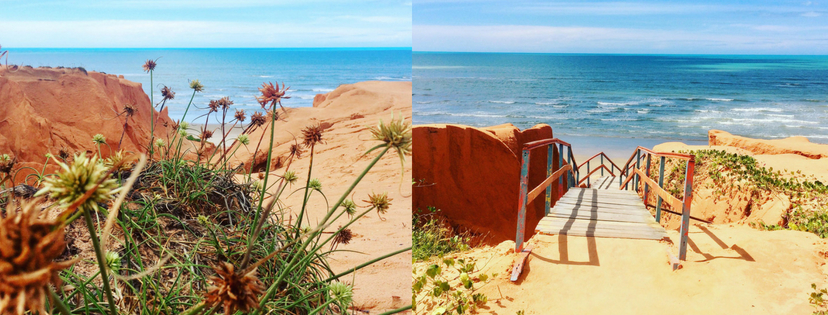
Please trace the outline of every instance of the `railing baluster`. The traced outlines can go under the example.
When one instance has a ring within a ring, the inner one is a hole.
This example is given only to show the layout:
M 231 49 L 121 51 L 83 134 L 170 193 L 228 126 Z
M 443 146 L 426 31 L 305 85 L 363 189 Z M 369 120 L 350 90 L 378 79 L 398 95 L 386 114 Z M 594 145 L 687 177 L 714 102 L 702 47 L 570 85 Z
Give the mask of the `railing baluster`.
M 559 169 L 564 166 L 563 165 L 563 144 L 559 144 L 558 155 L 558 167 Z M 560 199 L 563 194 L 564 189 L 563 188 L 564 183 L 563 181 L 563 177 L 559 177 L 558 182 L 559 182 L 558 191 L 558 199 L 559 197 Z
M 523 152 L 521 164 L 521 169 L 520 188 L 518 222 L 516 234 L 516 252 L 520 252 L 523 248 L 524 235 L 525 231 L 525 225 L 526 209 L 528 201 L 528 173 L 530 157 L 530 150 L 523 149 Z
M 604 158 L 603 153 L 602 151 L 600 158 L 600 162 L 602 166 L 604 165 Z M 604 175 L 604 171 L 603 168 L 602 168 L 600 172 L 601 172 L 601 177 L 605 176 Z
M 649 179 L 650 172 L 651 158 L 651 154 L 647 153 L 646 154 L 646 170 L 645 174 Z M 645 182 L 644 187 L 644 202 L 645 208 L 646 208 L 648 200 L 648 196 L 649 188 Z
M 659 176 L 659 187 L 663 189 L 665 162 L 666 157 L 662 156 L 660 157 Z M 658 223 L 660 223 L 661 213 L 661 209 L 663 200 L 661 196 L 659 195 L 658 197 L 656 210 L 656 214 L 655 218 Z
M 633 176 L 634 176 L 633 181 L 634 191 L 637 192 L 639 191 L 639 184 L 640 176 L 638 176 L 634 171 Z M 640 169 L 640 156 L 641 152 L 639 148 L 636 151 L 636 158 L 635 168 L 636 170 Z
M 554 145 L 547 146 L 548 151 L 547 156 L 548 157 L 547 162 L 547 178 L 554 172 L 553 162 L 554 150 Z M 547 215 L 550 213 L 551 203 L 552 195 L 551 197 L 552 189 L 551 184 L 546 188 L 545 213 Z
M 687 241 L 689 234 L 689 225 L 690 211 L 692 199 L 692 189 L 694 170 L 694 160 L 690 159 L 687 163 L 685 178 L 684 196 L 682 208 L 682 219 L 680 231 L 679 260 L 686 260 L 686 253 Z M 674 269 L 678 267 L 675 265 Z

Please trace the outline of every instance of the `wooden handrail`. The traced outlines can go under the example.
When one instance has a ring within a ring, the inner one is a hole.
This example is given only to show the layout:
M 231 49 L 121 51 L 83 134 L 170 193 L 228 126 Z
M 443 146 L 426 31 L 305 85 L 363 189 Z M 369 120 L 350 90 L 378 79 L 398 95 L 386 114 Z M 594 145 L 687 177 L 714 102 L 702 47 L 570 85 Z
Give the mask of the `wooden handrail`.
M 540 184 L 530 191 L 527 196 L 527 203 L 530 203 L 538 196 L 549 186 L 556 180 L 561 176 L 572 169 L 571 165 L 567 164 L 565 166 L 559 169 L 552 174 L 548 177 Z
M 597 167 L 591 171 L 577 183 L 577 185 L 581 185 L 582 182 L 586 180 L 594 173 L 602 168 L 606 169 L 608 171 L 612 174 L 612 172 L 609 168 L 602 164 L 598 167 Z
M 681 209 L 682 202 L 683 201 L 672 195 L 661 187 L 659 185 L 640 170 L 638 169 L 634 169 L 634 172 L 639 175 L 642 180 L 653 189 L 654 192 L 664 200 L 669 202 L 668 203 L 673 209 Z
M 579 169 L 585 165 L 586 165 L 586 163 L 602 155 L 606 158 L 606 160 L 610 162 L 612 166 L 613 166 L 617 169 L 621 170 L 604 152 L 600 152 L 591 157 L 580 164 L 578 166 Z
M 551 138 L 549 139 L 545 139 L 528 142 L 523 145 L 523 150 L 529 150 L 544 146 L 546 146 L 550 144 L 562 144 L 568 147 L 572 146 L 568 143 L 564 141 L 557 138 Z

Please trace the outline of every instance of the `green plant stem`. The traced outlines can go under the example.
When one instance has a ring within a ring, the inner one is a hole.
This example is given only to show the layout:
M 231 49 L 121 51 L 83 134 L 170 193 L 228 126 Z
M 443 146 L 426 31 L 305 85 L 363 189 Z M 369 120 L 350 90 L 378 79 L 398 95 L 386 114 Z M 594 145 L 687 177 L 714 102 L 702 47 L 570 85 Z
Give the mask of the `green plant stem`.
M 154 95 L 153 88 L 153 71 L 155 70 L 150 70 L 151 86 L 150 84 L 151 90 L 150 96 L 151 100 L 150 108 L 151 118 L 151 137 L 149 145 L 149 158 L 152 159 L 154 150 L 154 125 L 155 127 L 154 120 L 154 106 L 153 93 Z
M 380 315 L 388 315 L 393 314 L 400 313 L 404 311 L 409 310 L 413 308 L 413 305 L 409 305 L 398 309 L 389 311 L 379 314 Z
M 355 188 L 357 184 L 361 181 L 368 172 L 386 153 L 391 147 L 386 147 L 378 156 L 374 158 L 371 162 L 366 168 L 357 178 L 348 189 L 344 192 L 340 198 L 331 208 L 323 219 L 320 224 L 325 224 L 334 212 Z
M 109 283 L 109 280 L 107 275 L 105 258 L 95 228 L 90 212 L 92 210 L 87 206 L 80 210 L 84 215 L 87 227 L 90 233 L 90 235 L 97 258 L 103 283 L 103 288 L 108 300 L 111 315 L 117 315 L 116 306 Z
M 408 247 L 373 259 L 355 267 L 351 268 L 346 271 L 336 275 L 324 280 L 324 282 L 329 282 L 335 280 L 339 278 L 347 275 L 372 264 L 385 259 L 404 252 L 409 251 L 413 248 L 410 246 Z
M 301 209 L 296 222 L 296 238 L 298 238 L 301 232 L 302 219 L 303 219 L 307 204 L 308 199 L 310 182 L 312 179 L 312 174 L 315 144 L 311 143 L 310 158 L 307 177 L 306 184 L 304 189 L 303 202 Z
M 271 126 L 270 143 L 268 152 L 267 157 L 267 168 L 265 171 L 264 182 L 263 182 L 261 195 L 254 219 L 254 226 L 258 223 L 259 217 L 261 213 L 264 200 L 266 195 L 267 189 L 267 183 L 269 178 L 271 165 L 272 160 L 271 160 L 273 148 L 273 142 L 275 134 L 275 123 L 276 119 L 275 115 L 271 115 Z M 252 171 L 253 165 L 251 165 L 251 173 Z M 247 245 L 250 246 L 249 241 Z M 255 163 L 255 160 L 252 162 Z
M 62 315 L 70 315 L 71 313 L 67 306 L 63 303 L 62 299 L 51 289 L 48 289 L 51 299 L 54 303 L 58 310 Z
M 309 313 L 310 314 L 316 314 L 318 313 L 333 302 L 335 300 L 331 299 L 328 299 L 327 301 Z

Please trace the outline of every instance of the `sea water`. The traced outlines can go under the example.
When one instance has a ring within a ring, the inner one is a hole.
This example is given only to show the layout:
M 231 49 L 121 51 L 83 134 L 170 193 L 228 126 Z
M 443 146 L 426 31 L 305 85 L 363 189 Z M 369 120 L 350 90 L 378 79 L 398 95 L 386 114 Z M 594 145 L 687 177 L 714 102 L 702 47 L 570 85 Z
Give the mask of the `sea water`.
M 83 67 L 87 70 L 122 75 L 129 80 L 141 83 L 146 93 L 150 94 L 150 75 L 142 70 L 142 65 L 149 59 L 158 60 L 153 75 L 153 90 L 156 103 L 161 100 L 160 89 L 167 85 L 176 93 L 174 99 L 167 102 L 172 119 L 180 119 L 193 92 L 189 87 L 190 80 L 199 80 L 204 86 L 204 91 L 195 95 L 192 103 L 201 109 L 191 108 L 186 120 L 190 121 L 194 118 L 207 112 L 205 108 L 211 99 L 218 99 L 226 96 L 233 100 L 236 108 L 245 109 L 249 115 L 255 110 L 262 110 L 254 97 L 260 94 L 258 90 L 263 82 L 284 83 L 291 88 L 287 94 L 292 98 L 283 100 L 283 105 L 289 107 L 311 107 L 315 94 L 331 92 L 340 85 L 372 80 L 395 81 L 411 81 L 411 48 L 320 49 L 12 49 L 9 53 L 9 63 L 18 65 L 45 66 Z
M 696 144 L 706 142 L 709 129 L 719 129 L 743 136 L 767 139 L 806 135 L 813 142 L 828 143 L 828 56 L 595 55 L 587 54 L 431 53 L 413 52 L 413 119 L 415 124 L 448 123 L 482 126 L 510 123 L 524 129 L 543 122 L 552 126 L 555 136 L 590 146 L 589 154 L 607 145 L 630 151 L 637 145 L 649 146 L 666 141 L 682 141 Z

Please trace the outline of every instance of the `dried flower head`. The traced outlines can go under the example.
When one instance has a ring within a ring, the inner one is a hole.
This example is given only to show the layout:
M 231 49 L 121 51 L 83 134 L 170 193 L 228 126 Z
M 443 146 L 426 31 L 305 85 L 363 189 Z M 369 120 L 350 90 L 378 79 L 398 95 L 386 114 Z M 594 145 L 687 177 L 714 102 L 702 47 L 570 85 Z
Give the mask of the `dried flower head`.
M 12 158 L 7 154 L 2 154 L 4 155 L 0 155 L 0 173 L 3 173 L 9 175 L 17 161 L 17 157 Z
M 330 297 L 338 302 L 340 306 L 340 308 L 347 309 L 351 303 L 353 298 L 353 286 L 340 282 L 335 282 L 329 285 Z
M 203 141 L 209 139 L 213 136 L 213 132 L 209 130 L 203 130 L 200 136 L 200 139 Z
M 402 119 L 396 119 L 392 117 L 391 123 L 385 124 L 380 120 L 378 125 L 369 129 L 372 134 L 372 139 L 379 141 L 384 142 L 386 146 L 393 148 L 397 151 L 400 157 L 404 159 L 404 154 L 411 154 L 412 141 L 411 124 Z
M 107 143 L 105 137 L 101 134 L 97 134 L 93 136 L 92 141 L 93 143 L 99 145 Z
M 234 102 L 228 97 L 223 97 L 217 101 L 218 105 L 224 110 L 227 110 L 229 107 L 230 106 L 234 104 Z
M 59 272 L 74 264 L 76 260 L 60 262 L 54 262 L 63 252 L 66 247 L 64 236 L 64 230 L 56 219 L 49 219 L 41 217 L 41 211 L 37 209 L 36 205 L 42 203 L 42 199 L 21 204 L 18 211 L 18 204 L 10 203 L 5 210 L 6 218 L 0 216 L 0 313 L 22 315 L 30 311 L 34 313 L 47 314 L 44 305 L 47 298 L 50 284 L 58 287 L 62 285 Z
M 137 108 L 134 105 L 130 104 L 126 104 L 128 105 L 124 105 L 124 113 L 126 113 L 127 118 L 131 117 L 132 116 L 137 112 Z
M 209 113 L 216 112 L 218 112 L 219 106 L 219 101 L 217 100 L 210 100 L 210 102 L 208 104 L 209 109 L 210 109 Z
M 362 200 L 369 203 L 373 208 L 377 210 L 378 215 L 386 214 L 390 206 L 390 202 L 394 199 L 388 198 L 387 193 L 373 193 L 369 195 L 369 200 Z
M 356 206 L 355 202 L 349 199 L 344 199 L 341 205 L 344 209 L 345 213 L 347 213 L 349 217 L 354 215 L 356 212 L 357 204 Z
M 126 161 L 126 154 L 124 150 L 119 150 L 106 159 L 104 161 L 104 165 L 108 168 L 112 168 L 117 167 L 116 171 L 127 171 L 132 169 L 132 163 Z
M 63 204 L 71 204 L 79 199 L 92 189 L 100 182 L 100 184 L 87 200 L 78 208 L 85 209 L 85 206 L 92 206 L 99 202 L 104 202 L 112 199 L 114 194 L 118 193 L 121 189 L 118 184 L 117 180 L 113 178 L 108 172 L 109 169 L 103 163 L 99 163 L 96 156 L 87 157 L 85 153 L 81 153 L 80 155 L 76 155 L 70 165 L 64 163 L 54 158 L 55 162 L 64 170 L 56 176 L 47 177 L 41 190 L 37 192 L 36 196 L 47 194 L 52 198 Z
M 169 100 L 174 99 L 175 95 L 175 92 L 170 89 L 169 87 L 165 86 L 161 89 L 161 95 L 162 93 L 163 100 Z
M 255 112 L 251 117 L 251 124 L 258 127 L 259 126 L 263 126 L 266 121 L 264 115 L 259 112 Z
M 292 144 L 290 148 L 290 154 L 296 157 L 296 158 L 300 158 L 303 152 L 303 151 L 300 145 L 296 144 Z
M 258 90 L 263 94 L 257 98 L 257 100 L 264 110 L 269 102 L 271 106 L 278 104 L 281 106 L 281 99 L 289 99 L 290 97 L 285 95 L 289 87 L 285 87 L 283 82 L 280 90 L 278 83 L 275 87 L 272 82 L 268 83 L 263 83 L 261 88 Z
M 267 112 L 270 118 L 274 121 L 279 120 L 280 116 L 275 110 L 271 110 Z
M 146 72 L 149 72 L 154 70 L 156 66 L 157 65 L 155 60 L 154 60 L 148 59 L 143 66 L 143 70 Z
M 338 231 L 333 239 L 333 245 L 334 247 L 340 244 L 344 244 L 345 245 L 349 244 L 353 237 L 353 234 L 351 230 L 347 228 Z
M 178 127 L 181 130 L 185 130 L 189 129 L 190 125 L 191 124 L 185 121 L 183 122 L 181 122 Z
M 200 82 L 199 80 L 192 80 L 189 85 L 191 89 L 192 89 L 196 92 L 202 92 L 204 87 Z
M 58 156 L 63 160 L 65 160 L 69 158 L 70 156 L 68 149 L 67 149 L 64 147 L 63 147 L 59 150 L 59 154 Z
M 249 145 L 250 141 L 249 136 L 245 134 L 238 136 L 237 141 L 238 141 L 242 144 L 246 146 L 247 145 Z
M 318 143 L 322 143 L 322 134 L 324 129 L 318 124 L 314 125 L 305 127 L 302 131 L 304 139 L 303 143 L 305 147 L 311 147 Z
M 266 177 L 265 176 L 264 172 L 259 172 L 257 176 L 258 178 L 258 179 L 262 180 Z
M 242 109 L 237 109 L 234 116 L 235 119 L 240 122 L 244 122 L 246 119 L 246 114 L 244 110 Z
M 259 296 L 264 292 L 264 287 L 261 281 L 257 278 L 255 269 L 245 274 L 238 274 L 232 264 L 225 262 L 213 268 L 217 275 L 209 278 L 213 286 L 209 288 L 206 294 L 206 303 L 211 306 L 220 305 L 224 306 L 224 313 L 228 315 L 238 312 L 247 312 L 258 307 Z
M 166 144 L 164 140 L 160 138 L 158 139 L 156 139 L 155 144 L 157 147 L 162 148 L 166 146 Z

